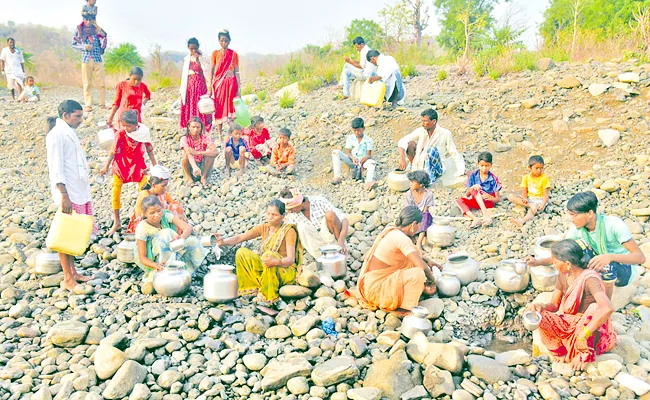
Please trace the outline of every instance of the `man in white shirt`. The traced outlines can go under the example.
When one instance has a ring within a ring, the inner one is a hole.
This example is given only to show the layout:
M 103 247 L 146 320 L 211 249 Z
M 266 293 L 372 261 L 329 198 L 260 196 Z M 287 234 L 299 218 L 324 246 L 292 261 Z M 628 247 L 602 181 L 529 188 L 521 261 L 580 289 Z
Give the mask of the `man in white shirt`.
M 399 169 L 406 170 L 407 166 L 407 156 L 413 170 L 423 170 L 428 173 L 432 183 L 440 179 L 444 185 L 452 183 L 456 177 L 464 175 L 465 169 L 465 164 L 462 156 L 457 149 L 450 131 L 437 125 L 438 115 L 434 109 L 426 109 L 421 114 L 422 126 L 398 141 L 399 161 Z
M 376 50 L 370 50 L 366 56 L 368 61 L 372 64 L 377 66 L 377 70 L 375 74 L 368 79 L 370 83 L 381 80 L 386 86 L 385 100 L 393 103 L 393 107 L 397 103 L 402 104 L 405 98 L 406 94 L 399 66 L 395 59 L 391 56 L 381 54 Z
M 26 76 L 24 68 L 24 60 L 23 53 L 19 48 L 15 47 L 15 41 L 12 37 L 7 39 L 8 46 L 2 49 L 0 53 L 0 68 L 2 74 L 6 76 L 8 88 L 11 90 L 12 97 L 15 101 L 16 95 L 16 90 L 19 97 L 24 87 L 23 81 Z
M 345 57 L 345 64 L 342 71 L 339 84 L 343 89 L 344 98 L 348 98 L 351 96 L 350 89 L 350 80 L 354 78 L 364 80 L 369 78 L 375 70 L 375 66 L 367 62 L 367 53 L 371 50 L 369 46 L 366 45 L 364 39 L 359 36 L 352 41 L 355 48 L 360 54 L 360 58 L 359 62 L 353 61 L 349 57 Z
M 90 188 L 88 180 L 88 164 L 75 130 L 83 120 L 82 106 L 78 102 L 71 100 L 65 100 L 59 106 L 59 116 L 54 127 L 46 136 L 47 158 L 51 189 L 54 202 L 61 207 L 62 212 L 70 214 L 74 211 L 80 214 L 93 215 Z M 75 269 L 73 256 L 59 252 L 59 256 L 64 274 L 64 287 L 72 292 L 78 282 L 88 281 L 94 277 L 80 275 Z M 97 227 L 94 223 L 93 234 L 97 234 Z

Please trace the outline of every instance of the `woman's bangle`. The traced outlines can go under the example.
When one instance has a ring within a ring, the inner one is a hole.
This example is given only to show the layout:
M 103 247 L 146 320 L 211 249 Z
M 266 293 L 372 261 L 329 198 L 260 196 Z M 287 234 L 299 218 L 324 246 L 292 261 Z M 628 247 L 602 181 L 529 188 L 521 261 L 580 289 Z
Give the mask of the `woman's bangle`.
M 585 326 L 583 331 L 584 333 L 585 339 L 587 339 L 591 337 L 593 333 L 591 331 L 588 327 Z

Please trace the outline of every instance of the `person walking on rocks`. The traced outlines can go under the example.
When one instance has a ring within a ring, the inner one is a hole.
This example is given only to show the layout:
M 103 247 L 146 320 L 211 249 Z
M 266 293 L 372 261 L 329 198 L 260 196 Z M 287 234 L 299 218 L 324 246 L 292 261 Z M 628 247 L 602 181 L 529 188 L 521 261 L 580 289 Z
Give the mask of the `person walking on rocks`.
M 144 73 L 140 67 L 135 66 L 131 70 L 128 79 L 117 84 L 115 91 L 115 98 L 111 112 L 106 123 L 111 127 L 113 123 L 113 119 L 117 112 L 118 120 L 118 129 L 122 128 L 120 124 L 121 116 L 128 110 L 134 110 L 137 114 L 138 122 L 142 124 L 142 108 L 151 98 L 151 93 L 146 84 L 142 81 Z
M 16 96 L 20 97 L 21 94 L 24 87 L 24 80 L 26 76 L 24 65 L 24 58 L 22 50 L 15 46 L 15 39 L 11 38 L 7 38 L 7 47 L 3 48 L 0 54 L 0 70 L 7 80 L 7 85 L 10 90 L 12 95 L 12 99 L 16 100 Z
M 73 42 L 72 47 L 77 50 L 81 51 L 81 67 L 85 107 L 85 111 L 92 111 L 92 98 L 90 90 L 93 84 L 93 75 L 95 75 L 97 80 L 99 96 L 99 106 L 105 109 L 105 101 L 106 91 L 103 59 L 103 55 L 107 42 L 107 35 L 105 31 L 99 27 L 93 15 L 89 14 L 84 17 L 84 21 L 77 29 Z
M 83 122 L 83 110 L 80 104 L 72 100 L 65 100 L 59 106 L 58 111 L 59 117 L 56 121 L 55 126 L 46 135 L 47 160 L 51 190 L 55 204 L 61 207 L 62 212 L 70 214 L 74 211 L 78 213 L 93 216 L 93 212 L 90 188 L 88 176 L 88 163 L 75 130 Z M 58 253 L 64 275 L 64 287 L 71 291 L 78 283 L 92 280 L 93 276 L 83 276 L 76 271 L 74 264 L 74 256 L 62 253 Z M 93 237 L 98 231 L 96 224 L 93 224 Z
M 241 84 L 239 70 L 239 59 L 238 54 L 229 48 L 231 38 L 228 30 L 225 29 L 218 33 L 218 38 L 222 49 L 213 51 L 211 59 L 211 81 L 208 86 L 208 94 L 215 100 L 215 114 L 213 123 L 217 125 L 219 145 L 223 144 L 222 133 L 222 123 L 233 121 L 236 116 L 233 100 L 237 97 L 241 97 Z
M 244 247 L 236 251 L 236 269 L 240 295 L 255 294 L 259 302 L 269 306 L 278 299 L 280 286 L 294 283 L 303 259 L 303 249 L 296 226 L 285 221 L 285 204 L 279 200 L 274 199 L 267 205 L 266 214 L 266 223 L 258 225 L 245 233 L 226 238 L 217 235 L 217 246 L 232 246 L 250 240 L 261 237 L 261 245 L 259 254 Z
M 345 147 L 345 153 L 340 150 L 333 150 L 332 154 L 332 158 L 334 177 L 332 184 L 337 184 L 341 183 L 341 161 L 349 167 L 353 169 L 358 176 L 353 176 L 353 179 L 358 180 L 363 179 L 362 175 L 363 169 L 367 170 L 365 189 L 370 190 L 374 185 L 374 178 L 376 163 L 372 158 L 373 145 L 373 141 L 368 135 L 364 134 L 365 127 L 363 118 L 354 118 L 351 122 L 353 133 L 347 137 Z
M 368 61 L 367 56 L 368 52 L 372 49 L 367 45 L 362 37 L 359 36 L 353 39 L 353 46 L 359 53 L 360 58 L 358 62 L 350 59 L 349 57 L 345 57 L 345 63 L 340 76 L 339 84 L 343 90 L 343 99 L 347 99 L 351 96 L 350 87 L 351 83 L 350 82 L 352 78 L 366 80 L 376 71 L 376 66 Z
M 140 190 L 147 182 L 147 167 L 144 157 L 145 150 L 153 166 L 157 164 L 153 151 L 153 147 L 151 143 L 151 137 L 148 127 L 138 124 L 138 116 L 136 110 L 128 110 L 121 115 L 121 124 L 122 128 L 115 133 L 115 140 L 113 148 L 104 166 L 99 173 L 104 176 L 112 165 L 113 172 L 112 207 L 114 214 L 113 228 L 107 233 L 108 237 L 122 228 L 120 213 L 122 187 L 124 183 L 138 183 Z
M 202 96 L 206 95 L 208 91 L 207 83 L 201 63 L 201 58 L 202 54 L 199 48 L 199 41 L 195 38 L 190 38 L 187 43 L 189 53 L 184 59 L 181 79 L 180 92 L 181 104 L 180 125 L 181 129 L 185 129 L 190 121 L 196 117 L 200 118 L 207 132 L 210 132 L 212 127 L 212 116 L 200 113 L 198 107 L 198 103 Z
M 421 114 L 422 126 L 411 133 L 403 137 L 398 142 L 399 160 L 398 169 L 407 170 L 407 156 L 413 170 L 422 170 L 428 173 L 432 184 L 440 180 L 444 184 L 450 184 L 456 178 L 465 174 L 465 164 L 462 156 L 457 149 L 450 131 L 438 125 L 438 113 L 432 109 L 426 109 Z
M 432 296 L 436 291 L 433 267 L 427 264 L 413 242 L 413 238 L 417 235 L 422 218 L 422 212 L 415 206 L 408 206 L 401 211 L 393 227 L 389 227 L 380 233 L 369 252 L 365 255 L 356 288 L 348 290 L 347 294 L 353 296 L 358 299 L 362 307 L 374 310 L 379 309 L 390 311 L 405 312 L 418 305 L 423 291 Z
M 595 361 L 595 355 L 600 355 L 615 347 L 617 335 L 609 318 L 615 310 L 608 297 L 600 274 L 588 267 L 589 261 L 580 245 L 573 240 L 569 239 L 555 243 L 551 248 L 553 265 L 560 272 L 550 304 L 529 304 L 528 310 L 540 312 L 542 317 L 539 327 L 541 340 L 553 357 L 555 362 L 568 362 L 574 370 L 585 370 L 586 364 Z
M 646 257 L 639 247 L 626 223 L 620 217 L 603 215 L 597 212 L 598 200 L 594 192 L 588 191 L 573 195 L 567 203 L 567 209 L 572 224 L 565 238 L 581 241 L 586 244 L 585 252 L 595 255 L 588 262 L 587 267 L 603 274 L 607 295 L 612 298 L 614 286 L 625 286 L 634 281 L 638 274 L 638 266 L 646 262 Z M 549 265 L 553 260 L 549 258 L 537 260 L 528 256 L 526 260 L 530 266 Z
M 315 259 L 321 256 L 320 248 L 329 244 L 337 244 L 341 247 L 343 254 L 347 254 L 346 240 L 348 231 L 349 223 L 344 213 L 332 205 L 330 201 L 323 197 L 317 196 L 303 196 L 296 190 L 286 188 L 280 193 L 281 201 L 285 202 L 288 213 L 286 218 L 288 222 L 297 226 L 300 239 L 308 253 Z
M 381 54 L 376 50 L 371 50 L 366 54 L 367 61 L 376 66 L 377 66 L 377 69 L 368 80 L 369 83 L 380 81 L 384 82 L 386 86 L 385 101 L 392 102 L 393 106 L 397 104 L 402 104 L 406 97 L 406 93 L 399 66 L 393 57 Z
M 180 146 L 183 151 L 183 157 L 182 164 L 183 172 L 187 182 L 191 185 L 200 180 L 202 185 L 208 185 L 208 178 L 213 166 L 215 158 L 218 153 L 214 144 L 209 135 L 205 132 L 203 122 L 199 117 L 193 117 L 186 126 L 187 134 L 180 139 Z

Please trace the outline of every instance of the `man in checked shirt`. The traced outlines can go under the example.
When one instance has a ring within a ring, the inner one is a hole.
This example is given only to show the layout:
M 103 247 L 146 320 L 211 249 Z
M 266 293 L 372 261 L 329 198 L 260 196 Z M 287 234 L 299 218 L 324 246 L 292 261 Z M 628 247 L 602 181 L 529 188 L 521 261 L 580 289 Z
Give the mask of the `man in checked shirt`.
M 81 51 L 82 75 L 83 89 L 84 93 L 85 111 L 92 111 L 92 97 L 90 91 L 94 74 L 96 75 L 99 95 L 99 107 L 105 108 L 105 102 L 106 93 L 103 58 L 102 56 L 105 46 L 107 33 L 99 27 L 93 15 L 85 15 L 83 23 L 78 26 L 73 42 L 72 47 L 77 50 Z

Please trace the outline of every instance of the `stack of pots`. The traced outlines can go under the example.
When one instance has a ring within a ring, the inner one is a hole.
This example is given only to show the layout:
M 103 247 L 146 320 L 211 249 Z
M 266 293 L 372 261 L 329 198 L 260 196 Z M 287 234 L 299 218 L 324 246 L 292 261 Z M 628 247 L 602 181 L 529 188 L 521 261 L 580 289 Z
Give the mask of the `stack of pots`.
M 539 266 L 530 267 L 530 273 L 533 287 L 539 291 L 553 291 L 557 280 L 558 272 L 552 265 L 541 265 Z M 546 259 L 551 257 L 551 248 L 554 243 L 562 240 L 562 237 L 555 235 L 546 235 L 537 239 L 534 251 L 534 256 L 536 260 Z

